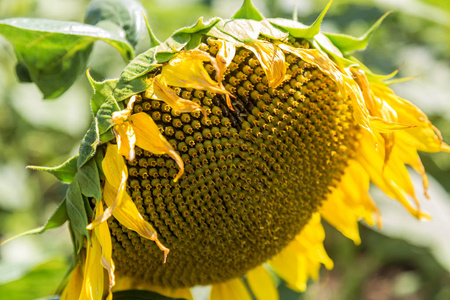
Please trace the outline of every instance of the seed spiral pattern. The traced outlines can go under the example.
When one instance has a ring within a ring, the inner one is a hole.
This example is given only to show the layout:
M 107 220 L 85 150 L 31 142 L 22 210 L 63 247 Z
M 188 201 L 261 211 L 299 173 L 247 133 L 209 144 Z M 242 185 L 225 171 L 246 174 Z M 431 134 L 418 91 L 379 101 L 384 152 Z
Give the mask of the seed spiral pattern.
M 250 269 L 262 263 L 283 249 L 301 230 L 333 187 L 337 184 L 349 158 L 353 157 L 357 141 L 358 127 L 353 118 L 350 100 L 341 98 L 334 82 L 316 67 L 289 53 L 285 53 L 288 79 L 276 88 L 269 88 L 265 73 L 256 57 L 248 49 L 238 48 L 223 78 L 224 87 L 236 97 L 231 99 L 234 110 L 227 108 L 225 97 L 200 90 L 174 88 L 180 97 L 191 100 L 201 105 L 209 113 L 206 119 L 198 112 L 179 114 L 161 101 L 146 99 L 143 94 L 137 97 L 134 113 L 145 112 L 151 116 L 174 149 L 179 153 L 185 164 L 185 173 L 178 182 L 172 182 L 178 171 L 176 163 L 168 156 L 155 155 L 136 147 L 136 159 L 127 165 L 129 174 L 127 190 L 144 218 L 154 226 L 162 243 L 171 250 L 167 262 L 162 264 L 162 253 L 154 243 L 125 228 L 113 218 L 108 221 L 112 234 L 114 258 L 117 274 L 127 275 L 156 285 L 176 288 L 215 283 L 243 275 Z M 199 47 L 214 56 L 220 48 L 210 39 Z M 289 43 L 297 47 L 308 47 L 307 41 L 290 39 Z M 205 69 L 215 78 L 214 68 L 206 62 Z

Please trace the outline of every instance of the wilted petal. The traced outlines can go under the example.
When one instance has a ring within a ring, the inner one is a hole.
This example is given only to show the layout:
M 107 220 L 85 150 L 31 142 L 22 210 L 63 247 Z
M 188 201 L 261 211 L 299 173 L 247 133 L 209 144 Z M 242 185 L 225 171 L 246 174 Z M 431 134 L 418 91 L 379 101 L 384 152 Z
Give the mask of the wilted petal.
M 111 235 L 107 223 L 102 223 L 94 229 L 95 235 L 101 246 L 102 251 L 102 255 L 101 262 L 103 266 L 107 271 L 109 280 L 109 284 L 107 300 L 112 299 L 112 288 L 115 283 L 115 279 L 114 272 L 115 266 L 112 257 L 112 248 Z M 103 214 L 103 204 L 99 203 L 96 208 L 96 219 L 100 218 Z
M 198 104 L 190 100 L 187 100 L 180 97 L 177 94 L 172 88 L 168 87 L 165 83 L 161 81 L 161 76 L 159 75 L 154 78 L 153 85 L 146 92 L 147 98 L 152 98 L 163 101 L 173 109 L 178 112 L 184 113 L 187 112 L 200 111 L 206 116 L 206 111 Z
M 257 41 L 251 44 L 244 45 L 247 49 L 253 52 L 259 61 L 267 77 L 269 82 L 269 86 L 274 88 L 280 85 L 285 79 L 286 73 L 286 69 L 284 53 L 280 48 L 273 44 L 268 42 L 262 41 Z
M 203 61 L 210 61 L 217 73 L 219 70 L 217 63 L 213 57 L 206 53 L 199 50 L 191 50 L 189 51 L 182 51 L 175 56 L 175 57 L 162 67 L 161 75 L 162 79 L 166 85 L 187 88 L 191 88 L 205 90 L 215 93 L 228 94 L 228 92 L 218 83 L 212 80 L 203 65 Z
M 103 192 L 103 198 L 106 204 L 110 207 L 115 207 L 110 211 L 117 220 L 124 226 L 131 230 L 135 231 L 142 236 L 155 242 L 164 253 L 164 262 L 169 252 L 169 250 L 158 240 L 156 231 L 148 222 L 144 220 L 131 198 L 125 191 L 125 182 L 128 175 L 126 166 L 122 157 L 117 150 L 117 146 L 112 144 L 108 144 L 107 152 L 103 161 L 102 166 L 106 179 Z
M 178 153 L 174 150 L 170 144 L 166 139 L 160 132 L 156 124 L 153 120 L 148 114 L 144 113 L 139 113 L 132 115 L 129 119 L 134 129 L 136 136 L 136 145 L 143 149 L 155 154 L 166 154 L 176 161 L 180 169 L 179 172 L 174 180 L 175 182 L 181 177 L 184 172 L 184 164 L 181 158 Z
M 103 299 L 104 283 L 104 271 L 103 267 L 101 263 L 101 248 L 100 244 L 95 235 L 91 236 L 91 244 L 87 243 L 86 248 L 86 259 L 85 263 L 83 281 L 82 290 L 80 294 L 80 300 L 99 300 Z

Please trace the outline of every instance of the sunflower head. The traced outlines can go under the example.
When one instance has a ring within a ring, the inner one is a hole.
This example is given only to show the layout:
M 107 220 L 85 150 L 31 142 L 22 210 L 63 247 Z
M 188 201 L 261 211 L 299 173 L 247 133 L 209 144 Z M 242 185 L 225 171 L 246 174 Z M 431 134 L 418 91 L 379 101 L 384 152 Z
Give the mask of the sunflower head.
M 359 244 L 358 220 L 381 224 L 376 206 L 367 192 L 370 182 L 401 203 L 417 218 L 427 218 L 416 199 L 405 164 L 409 165 L 422 175 L 425 191 L 428 181 L 416 150 L 433 152 L 450 150 L 424 114 L 411 103 L 395 95 L 385 82 L 389 77 L 376 75 L 349 54 L 366 46 L 368 38 L 384 17 L 380 19 L 363 39 L 319 32 L 321 21 L 329 4 L 311 27 L 286 19 L 265 19 L 247 0 L 242 7 L 231 19 L 216 18 L 206 22 L 201 19 L 193 26 L 176 31 L 168 40 L 142 53 L 127 66 L 118 79 L 96 82 L 87 74 L 94 88 L 93 107 L 94 121 L 82 143 L 77 161 L 78 174 L 68 191 L 67 203 L 78 208 L 68 214 L 77 245 L 78 261 L 62 299 L 71 299 L 70 292 L 93 299 L 104 293 L 104 281 L 109 288 L 148 288 L 175 292 L 197 285 L 213 284 L 212 298 L 227 299 L 229 289 L 246 290 L 239 278 L 246 276 L 249 286 L 253 288 L 268 278 L 267 272 L 260 265 L 266 262 L 295 289 L 303 290 L 309 277 L 316 278 L 321 264 L 331 269 L 332 263 L 323 249 L 324 232 L 321 223 L 321 217 Z M 269 294 L 273 294 L 273 282 L 269 280 Z

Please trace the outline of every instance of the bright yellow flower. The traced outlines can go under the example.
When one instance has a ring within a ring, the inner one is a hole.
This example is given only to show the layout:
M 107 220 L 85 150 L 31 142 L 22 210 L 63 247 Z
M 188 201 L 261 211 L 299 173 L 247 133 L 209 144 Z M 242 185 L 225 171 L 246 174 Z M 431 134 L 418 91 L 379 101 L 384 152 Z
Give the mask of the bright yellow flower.
M 146 289 L 170 296 L 191 299 L 189 287 L 212 284 L 211 299 L 252 299 L 243 277 L 257 299 L 278 299 L 276 286 L 268 270 L 272 269 L 295 290 L 304 291 L 309 278 L 317 279 L 321 264 L 330 270 L 334 265 L 322 246 L 325 235 L 320 219 L 325 220 L 357 244 L 361 243 L 357 222 L 362 219 L 370 225 L 381 224 L 381 216 L 368 191 L 371 181 L 391 198 L 397 200 L 418 219 L 430 218 L 420 207 L 405 165 L 409 165 L 422 175 L 425 194 L 428 182 L 417 151 L 436 152 L 450 150 L 424 114 L 412 104 L 394 94 L 380 78 L 368 72 L 365 66 L 344 56 L 336 49 L 328 49 L 316 39 L 299 37 L 276 28 L 266 21 L 230 20 L 206 29 L 194 50 L 174 49 L 172 57 L 141 76 L 147 88 L 127 97 L 126 109 L 111 114 L 115 138 L 107 143 L 102 164 L 104 176 L 102 199 L 95 204 L 95 218 L 87 228 L 91 231 L 90 240 L 86 242 L 85 258 L 76 266 L 62 299 L 99 299 L 103 294 L 111 296 L 111 290 Z M 256 30 L 243 38 L 233 27 Z

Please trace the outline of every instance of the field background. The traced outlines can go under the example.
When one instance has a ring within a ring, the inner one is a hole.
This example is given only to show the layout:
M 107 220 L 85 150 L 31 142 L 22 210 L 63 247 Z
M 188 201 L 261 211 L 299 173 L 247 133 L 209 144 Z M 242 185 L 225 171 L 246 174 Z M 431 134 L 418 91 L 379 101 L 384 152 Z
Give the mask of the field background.
M 420 177 L 413 175 L 419 197 L 423 200 L 423 208 L 433 216 L 432 222 L 420 223 L 410 216 L 395 202 L 387 198 L 374 187 L 371 191 L 383 214 L 384 227 L 382 231 L 361 224 L 362 245 L 357 247 L 333 228 L 326 226 L 326 249 L 336 265 L 331 272 L 323 272 L 319 281 L 310 283 L 307 292 L 301 294 L 291 291 L 281 281 L 279 287 L 282 300 L 314 299 L 353 300 L 364 299 L 417 300 L 422 299 L 445 300 L 450 298 L 450 154 L 420 154 L 430 178 L 430 201 L 424 200 Z M 50 175 L 24 169 L 28 165 L 54 166 L 59 164 L 77 152 L 80 141 L 90 122 L 89 102 L 91 89 L 84 75 L 58 100 L 44 101 L 35 85 L 19 83 L 14 72 L 16 61 L 12 47 L 0 34 L 0 240 L 43 224 L 65 194 L 66 188 Z M 355 55 L 375 71 L 386 74 L 398 69 L 401 77 L 417 76 L 414 80 L 393 85 L 395 91 L 421 108 L 441 131 L 445 141 L 450 142 L 450 1 L 438 0 L 335 0 L 323 23 L 322 30 L 361 36 L 384 12 L 393 11 L 373 37 L 366 51 Z M 10 300 L 46 298 L 54 292 L 70 263 L 71 245 L 68 229 L 64 226 L 40 235 L 20 238 L 0 247 L 0 299 Z M 176 29 L 193 24 L 200 16 L 229 18 L 241 5 L 241 0 L 220 1 L 206 0 L 142 0 L 153 30 L 160 40 L 164 40 Z M 81 22 L 89 0 L 0 0 L 0 19 L 15 17 L 33 17 Z M 117 77 L 125 65 L 120 56 L 113 48 L 98 41 L 88 64 L 94 77 L 98 79 Z M 253 0 L 265 17 L 291 17 L 295 0 Z M 298 16 L 300 21 L 310 25 L 327 3 L 323 0 L 298 0 Z M 143 36 L 138 46 L 138 53 L 146 50 L 149 44 L 147 36 Z

